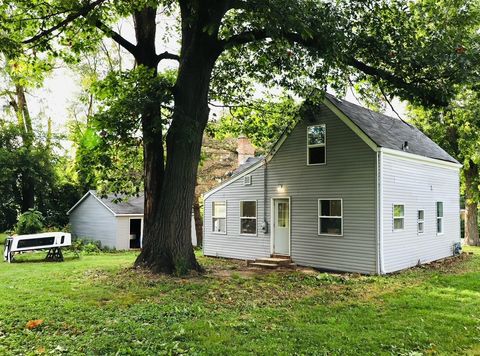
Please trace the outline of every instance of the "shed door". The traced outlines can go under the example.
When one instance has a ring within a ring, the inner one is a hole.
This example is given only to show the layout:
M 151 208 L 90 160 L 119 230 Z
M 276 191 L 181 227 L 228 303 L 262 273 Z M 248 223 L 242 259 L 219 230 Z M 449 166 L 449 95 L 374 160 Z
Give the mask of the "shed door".
M 286 255 L 290 255 L 290 205 L 288 199 L 274 199 L 274 235 L 274 241 L 273 246 L 275 254 Z

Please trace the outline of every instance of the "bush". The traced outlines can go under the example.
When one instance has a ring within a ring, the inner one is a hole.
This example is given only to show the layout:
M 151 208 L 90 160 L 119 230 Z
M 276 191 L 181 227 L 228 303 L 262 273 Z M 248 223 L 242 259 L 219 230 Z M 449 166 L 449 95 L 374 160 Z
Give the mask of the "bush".
M 44 220 L 42 214 L 38 211 L 34 209 L 29 209 L 29 210 L 20 215 L 17 222 L 16 229 L 16 233 L 20 235 L 25 234 L 31 234 L 41 232 L 44 226 L 43 222 Z
M 109 248 L 106 246 L 102 246 L 100 241 L 95 241 L 87 239 L 77 239 L 72 240 L 72 245 L 70 249 L 75 253 L 80 254 L 78 253 L 91 254 L 97 254 L 103 252 L 112 252 L 115 250 Z

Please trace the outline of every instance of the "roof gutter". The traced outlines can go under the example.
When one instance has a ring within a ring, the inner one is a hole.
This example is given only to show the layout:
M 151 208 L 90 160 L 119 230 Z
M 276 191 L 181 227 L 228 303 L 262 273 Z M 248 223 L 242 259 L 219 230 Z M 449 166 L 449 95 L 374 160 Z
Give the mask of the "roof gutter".
M 453 169 L 457 170 L 461 168 L 462 164 L 423 156 L 415 154 L 409 152 L 401 151 L 389 148 L 381 147 L 378 150 L 383 153 L 390 156 L 394 156 L 406 160 L 415 161 L 426 164 L 439 167 Z

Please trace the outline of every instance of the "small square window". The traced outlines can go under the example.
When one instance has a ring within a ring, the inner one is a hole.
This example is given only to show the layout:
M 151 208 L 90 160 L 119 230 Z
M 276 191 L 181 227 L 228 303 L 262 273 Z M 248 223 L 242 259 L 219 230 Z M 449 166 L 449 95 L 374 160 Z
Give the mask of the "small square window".
M 244 177 L 244 184 L 245 186 L 253 184 L 252 183 L 251 175 L 247 175 L 245 176 Z

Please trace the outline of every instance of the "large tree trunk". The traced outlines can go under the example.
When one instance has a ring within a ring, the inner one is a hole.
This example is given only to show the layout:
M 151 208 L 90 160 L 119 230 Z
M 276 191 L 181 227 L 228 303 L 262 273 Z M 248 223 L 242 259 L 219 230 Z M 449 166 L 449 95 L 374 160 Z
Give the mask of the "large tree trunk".
M 201 197 L 196 194 L 195 194 L 193 206 L 194 219 L 196 236 L 197 243 L 197 247 L 202 247 L 203 245 L 203 223 L 201 215 L 200 206 L 200 198 Z
M 26 154 L 31 153 L 34 138 L 32 124 L 27 104 L 24 87 L 19 84 L 16 84 L 16 98 L 11 103 L 15 110 L 19 127 L 21 132 L 23 144 Z M 30 165 L 26 164 L 20 169 L 21 179 L 20 183 L 21 191 L 21 211 L 24 212 L 34 207 L 35 195 L 35 182 L 30 169 Z
M 208 93 L 212 71 L 220 50 L 216 37 L 217 33 L 206 31 L 206 26 L 212 26 L 212 8 L 199 2 L 194 6 L 182 4 L 182 42 L 177 80 L 174 89 L 174 110 L 171 124 L 166 138 L 167 150 L 166 161 L 159 199 L 154 199 L 155 205 L 151 213 L 145 216 L 143 248 L 136 261 L 136 266 L 146 267 L 155 272 L 183 274 L 191 270 L 202 270 L 195 257 L 191 240 L 191 218 L 195 184 L 203 134 L 209 116 Z M 154 181 L 153 170 L 145 170 L 146 180 Z M 217 30 L 222 14 L 222 5 L 217 8 Z M 222 2 L 210 1 L 216 6 Z
M 475 246 L 480 246 L 479 232 L 478 227 L 478 177 L 479 171 L 477 165 L 470 161 L 469 167 L 464 172 L 465 180 L 466 202 L 465 227 L 465 244 Z

